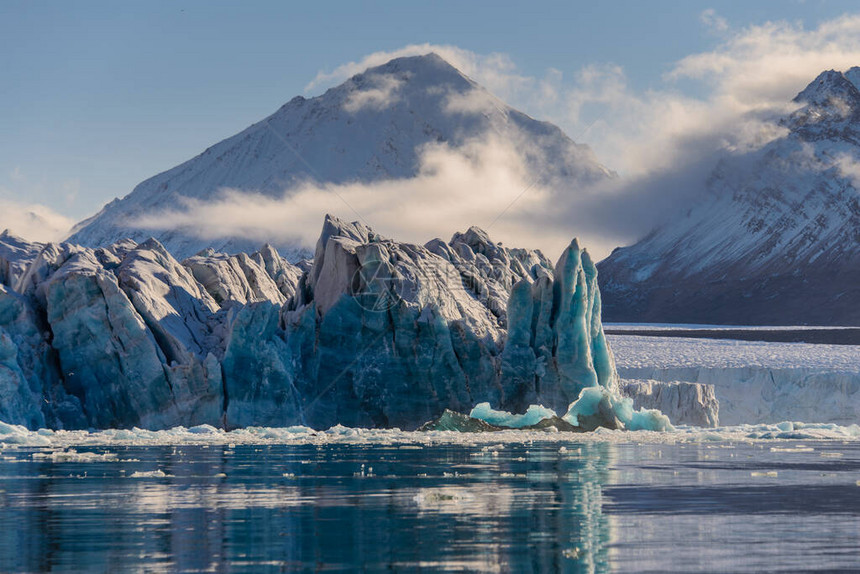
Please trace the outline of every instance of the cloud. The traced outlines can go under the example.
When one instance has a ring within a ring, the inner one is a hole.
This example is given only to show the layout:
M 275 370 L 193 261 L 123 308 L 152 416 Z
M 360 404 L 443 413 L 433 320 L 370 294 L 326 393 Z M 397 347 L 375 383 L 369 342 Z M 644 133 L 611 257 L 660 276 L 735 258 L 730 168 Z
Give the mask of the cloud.
M 631 86 L 622 67 L 612 64 L 594 64 L 578 70 L 569 86 L 564 79 L 557 82 L 559 108 L 546 113 L 576 139 L 585 139 L 605 164 L 619 171 L 622 177 L 600 193 L 589 194 L 589 203 L 576 206 L 593 212 L 592 223 L 621 244 L 630 243 L 698 198 L 704 192 L 708 176 L 721 159 L 751 152 L 788 133 L 778 120 L 799 107 L 790 100 L 825 69 L 845 70 L 860 63 L 860 15 L 847 15 L 808 29 L 801 23 L 772 22 L 740 29 L 732 28 L 714 12 L 707 11 L 701 16 L 704 22 L 720 33 L 721 41 L 713 50 L 690 55 L 675 62 L 658 84 L 647 90 L 637 90 Z
M 332 213 L 346 219 L 363 221 L 385 237 L 422 244 L 435 237 L 449 238 L 456 231 L 463 231 L 474 224 L 485 228 L 495 240 L 514 246 L 544 249 L 549 257 L 555 257 L 570 241 L 571 220 L 546 221 L 545 214 L 563 204 L 565 198 L 534 182 L 518 145 L 492 138 L 468 141 L 463 147 L 452 148 L 445 144 L 430 144 L 421 149 L 419 173 L 416 177 L 364 184 L 322 185 L 308 183 L 274 197 L 224 188 L 216 201 L 186 200 L 181 208 L 149 215 L 131 222 L 135 226 L 153 229 L 179 229 L 206 239 L 233 234 L 259 241 L 300 241 L 305 245 L 315 244 L 325 213 Z M 611 244 L 600 244 L 600 237 L 583 236 L 586 246 L 605 255 Z
M 8 229 L 15 234 L 23 237 L 28 240 L 45 242 L 52 241 L 58 241 L 64 238 L 75 222 L 71 219 L 60 214 L 48 207 L 37 204 L 29 204 L 7 199 L 0 198 L 0 230 Z
M 399 100 L 398 92 L 404 83 L 404 79 L 389 74 L 372 76 L 369 80 L 373 86 L 352 92 L 342 107 L 349 113 L 355 113 L 364 109 L 381 110 L 388 108 Z
M 518 72 L 517 67 L 511 58 L 506 54 L 494 53 L 483 55 L 451 45 L 425 44 L 412 44 L 396 50 L 375 52 L 359 60 L 344 64 L 329 72 L 322 71 L 304 88 L 307 93 L 340 83 L 355 75 L 363 72 L 368 68 L 382 65 L 395 58 L 412 56 L 425 55 L 432 52 L 437 54 L 463 73 L 506 101 L 513 101 L 526 96 L 537 89 L 545 89 L 541 82 Z
M 747 108 L 773 105 L 793 96 L 821 72 L 830 69 L 845 69 L 860 64 L 860 15 L 848 15 L 824 22 L 816 28 L 807 31 L 801 23 L 772 22 L 735 31 L 716 50 L 688 56 L 679 61 L 668 75 L 669 79 L 695 78 L 713 89 L 713 98 L 722 98 Z
M 69 208 L 73 206 L 77 199 L 81 183 L 76 179 L 67 179 L 60 182 L 50 184 L 43 179 L 33 179 L 17 165 L 8 174 L 6 183 L 0 182 L 0 231 L 8 229 L 15 234 L 29 240 L 42 242 L 59 241 L 66 237 L 75 221 L 47 206 L 37 202 L 48 196 L 60 196 L 65 207 Z M 23 201 L 19 198 L 31 198 L 31 201 Z
M 837 167 L 839 175 L 849 180 L 854 188 L 860 190 L 860 161 L 856 158 L 846 153 L 835 156 L 833 163 Z
M 723 17 L 718 15 L 712 7 L 703 11 L 700 15 L 700 22 L 710 30 L 716 33 L 722 33 L 728 31 L 729 27 L 727 20 Z
M 500 107 L 504 105 L 500 100 L 485 90 L 479 89 L 472 89 L 462 92 L 456 92 L 448 94 L 444 101 L 444 112 L 451 115 L 465 115 L 480 114 L 493 107 Z

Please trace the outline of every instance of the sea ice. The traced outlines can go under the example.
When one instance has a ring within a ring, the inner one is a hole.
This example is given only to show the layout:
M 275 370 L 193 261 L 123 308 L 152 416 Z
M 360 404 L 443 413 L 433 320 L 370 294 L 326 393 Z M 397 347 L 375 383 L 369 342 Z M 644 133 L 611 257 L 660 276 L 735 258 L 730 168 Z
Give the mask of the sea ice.
M 167 474 L 163 471 L 159 469 L 151 471 L 135 471 L 128 477 L 133 478 L 163 478 L 172 476 Z
M 599 427 L 614 428 L 630 430 L 647 430 L 658 431 L 675 430 L 668 418 L 657 410 L 633 410 L 633 400 L 619 395 L 603 387 L 597 386 L 583 389 L 578 400 L 570 405 L 568 411 L 562 418 L 574 425 L 590 430 L 594 430 Z

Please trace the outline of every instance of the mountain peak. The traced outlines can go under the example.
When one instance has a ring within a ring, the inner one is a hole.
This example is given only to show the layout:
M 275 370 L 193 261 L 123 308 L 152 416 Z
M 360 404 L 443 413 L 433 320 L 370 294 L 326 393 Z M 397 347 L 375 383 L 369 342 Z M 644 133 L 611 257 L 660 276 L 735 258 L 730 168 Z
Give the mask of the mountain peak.
M 450 91 L 461 92 L 482 88 L 449 62 L 434 52 L 421 55 L 397 57 L 383 64 L 369 68 L 362 72 L 353 76 L 343 84 L 333 89 L 337 91 L 344 87 L 362 90 L 390 89 L 395 86 L 402 88 L 408 87 L 411 91 L 424 91 L 430 88 L 443 88 Z
M 860 66 L 855 66 L 844 72 L 844 76 L 856 87 L 860 90 Z
M 786 125 L 793 131 L 805 139 L 814 140 L 825 138 L 833 138 L 853 141 L 857 141 L 857 123 L 860 119 L 860 67 L 853 67 L 844 73 L 836 70 L 828 70 L 821 73 L 802 91 L 794 98 L 793 102 L 805 105 L 790 115 L 787 119 Z
M 108 245 L 127 236 L 139 242 L 154 234 L 176 256 L 182 259 L 210 246 L 221 252 L 255 251 L 263 241 L 271 241 L 292 260 L 308 256 L 310 246 L 287 240 L 279 244 L 274 237 L 241 238 L 213 231 L 207 239 L 183 228 L 152 228 L 150 214 L 173 210 L 188 198 L 203 202 L 217 202 L 222 189 L 251 192 L 277 198 L 293 193 L 307 181 L 334 185 L 410 179 L 420 175 L 427 146 L 444 146 L 446 152 L 471 151 L 473 142 L 485 142 L 491 135 L 496 141 L 517 151 L 527 169 L 558 189 L 573 189 L 614 176 L 594 158 L 591 150 L 570 140 L 557 126 L 535 120 L 507 105 L 433 51 L 422 55 L 399 57 L 355 75 L 317 97 L 293 99 L 266 118 L 182 164 L 140 183 L 130 195 L 105 207 L 100 213 L 75 227 L 70 240 L 90 246 Z
M 801 106 L 782 122 L 791 133 L 774 139 L 761 148 L 722 160 L 706 180 L 707 193 L 679 207 L 676 213 L 634 245 L 617 250 L 598 265 L 606 320 L 612 321 L 732 324 L 860 324 L 856 304 L 860 282 L 860 220 L 856 207 L 856 183 L 843 165 L 860 157 L 860 67 L 846 71 L 828 70 L 821 73 L 793 100 Z
M 406 56 L 396 57 L 381 65 L 369 68 L 364 72 L 389 71 L 423 71 L 438 70 L 455 73 L 459 75 L 464 75 L 458 69 L 435 52 L 430 52 L 422 55 Z
M 832 69 L 823 72 L 795 97 L 793 101 L 823 107 L 833 105 L 834 100 L 850 103 L 860 102 L 860 92 L 852 79 L 860 79 L 860 68 L 855 67 L 850 69 L 846 74 Z

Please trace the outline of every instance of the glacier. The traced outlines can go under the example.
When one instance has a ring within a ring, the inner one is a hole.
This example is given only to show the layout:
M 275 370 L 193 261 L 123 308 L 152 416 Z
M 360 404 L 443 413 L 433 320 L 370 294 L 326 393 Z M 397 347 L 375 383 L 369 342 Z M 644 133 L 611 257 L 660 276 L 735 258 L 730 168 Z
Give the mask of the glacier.
M 671 380 L 659 381 L 651 379 L 637 380 L 628 378 L 620 381 L 621 394 L 631 399 L 635 408 L 658 411 L 664 413 L 671 413 L 671 419 L 676 424 L 704 427 L 717 427 L 720 423 L 720 402 L 717 398 L 714 384 Z M 627 376 L 628 372 L 619 367 L 619 372 Z
M 610 341 L 618 357 L 617 368 L 623 393 L 634 398 L 638 406 L 659 409 L 673 398 L 671 388 L 677 388 L 679 392 L 702 393 L 703 404 L 711 404 L 720 424 L 772 424 L 787 420 L 853 425 L 860 417 L 860 347 L 853 345 L 839 345 L 661 337 L 646 337 L 631 335 L 609 335 Z M 681 409 L 670 409 L 673 421 L 682 424 L 703 424 L 699 417 L 707 415 L 707 410 L 696 409 L 687 414 Z
M 615 362 L 601 325 L 601 303 L 594 262 L 574 239 L 554 265 L 539 251 L 504 247 L 478 227 L 419 246 L 384 238 L 365 225 L 327 216 L 312 260 L 291 264 L 269 245 L 249 254 L 228 255 L 207 249 L 180 262 L 157 240 L 122 240 L 107 247 L 90 248 L 72 244 L 30 244 L 7 233 L 0 237 L 0 268 L 5 269 L 0 296 L 0 421 L 30 428 L 68 429 L 210 427 L 232 429 L 252 426 L 329 428 L 334 426 L 414 429 L 446 411 L 468 412 L 481 402 L 510 413 L 535 413 L 533 404 L 554 412 L 571 412 L 567 422 L 586 428 L 668 428 L 668 420 L 632 411 L 632 399 L 620 397 Z

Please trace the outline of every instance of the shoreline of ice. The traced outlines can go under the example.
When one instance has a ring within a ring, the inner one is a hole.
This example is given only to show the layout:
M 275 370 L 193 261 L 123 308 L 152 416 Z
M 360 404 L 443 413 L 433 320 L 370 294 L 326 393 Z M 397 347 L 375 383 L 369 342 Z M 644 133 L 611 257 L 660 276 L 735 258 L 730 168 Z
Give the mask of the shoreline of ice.
M 502 444 L 541 442 L 576 443 L 590 442 L 670 444 L 791 440 L 860 441 L 860 426 L 855 424 L 847 426 L 824 423 L 785 422 L 776 424 L 739 425 L 714 428 L 676 427 L 674 431 L 629 431 L 601 429 L 586 433 L 575 433 L 540 430 L 506 430 L 495 432 L 471 433 L 452 431 L 402 431 L 398 429 L 367 429 L 336 426 L 322 432 L 301 426 L 283 427 L 250 427 L 228 431 L 205 425 L 188 428 L 179 426 L 167 430 L 153 431 L 136 428 L 89 431 L 57 431 L 46 429 L 31 431 L 22 426 L 0 422 L 0 450 L 28 447 L 135 446 L 208 445 L 220 446 L 239 445 L 324 445 L 333 444 L 371 445 Z
M 820 330 L 834 330 L 834 331 L 855 329 L 858 327 L 852 326 L 830 325 L 739 325 L 717 324 L 685 323 L 645 323 L 611 322 L 603 321 L 604 329 L 619 331 L 662 330 L 670 331 L 675 330 L 713 330 L 736 331 L 797 331 Z

